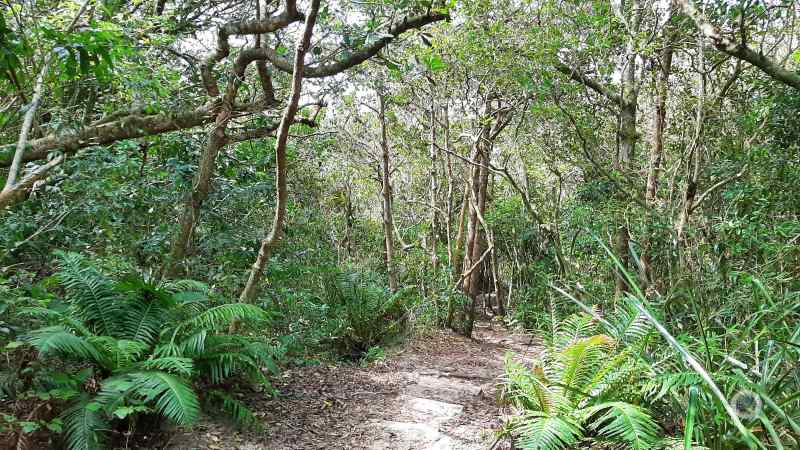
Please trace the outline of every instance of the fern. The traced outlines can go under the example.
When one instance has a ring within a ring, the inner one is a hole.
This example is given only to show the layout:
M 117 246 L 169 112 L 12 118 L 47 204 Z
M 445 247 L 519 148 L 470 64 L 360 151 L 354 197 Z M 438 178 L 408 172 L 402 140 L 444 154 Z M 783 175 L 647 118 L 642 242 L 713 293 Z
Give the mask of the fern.
M 557 355 L 562 368 L 560 383 L 564 388 L 569 390 L 568 396 L 574 397 L 578 393 L 582 393 L 590 381 L 592 377 L 598 370 L 606 355 L 605 350 L 613 343 L 612 339 L 604 335 L 596 335 L 587 338 L 583 338 L 574 342 Z
M 562 349 L 568 347 L 576 341 L 584 337 L 592 335 L 596 331 L 596 326 L 591 315 L 585 314 L 576 314 L 568 317 L 562 321 L 555 324 L 555 332 L 552 338 L 552 344 L 555 349 Z
M 509 353 L 506 357 L 506 372 L 504 378 L 505 393 L 504 397 L 509 400 L 516 406 L 523 409 L 541 411 L 549 415 L 556 407 L 556 403 L 563 404 L 555 399 L 561 395 L 551 387 L 541 367 L 535 367 L 529 371 L 521 364 L 514 362 Z
M 628 303 L 624 303 L 626 307 L 618 308 L 610 321 L 611 325 L 609 331 L 616 340 L 631 345 L 635 345 L 644 340 L 651 332 L 652 328 L 646 316 Z
M 175 280 L 167 281 L 162 288 L 167 292 L 180 295 L 185 294 L 198 294 L 207 295 L 210 290 L 207 284 L 199 281 L 188 279 L 183 279 L 179 280 Z
M 89 401 L 86 396 L 73 406 L 62 413 L 60 418 L 63 422 L 63 431 L 67 446 L 71 450 L 100 450 L 104 448 L 106 440 L 102 431 L 108 429 L 109 425 L 105 417 L 100 410 L 100 405 Z
M 573 445 L 581 438 L 583 433 L 580 425 L 568 417 L 564 416 L 549 416 L 539 413 L 533 412 L 527 414 L 523 419 L 525 423 L 514 431 L 520 436 L 518 443 L 520 448 L 530 450 L 558 450 L 567 448 Z
M 592 429 L 600 435 L 610 439 L 624 442 L 635 450 L 645 450 L 650 448 L 658 441 L 659 427 L 648 413 L 642 407 L 623 402 L 607 402 L 588 408 L 584 413 L 589 417 L 606 412 L 593 420 Z
M 266 312 L 258 306 L 242 303 L 231 303 L 221 305 L 208 309 L 195 317 L 182 323 L 178 328 L 196 328 L 219 329 L 221 326 L 226 325 L 235 320 L 265 320 L 267 316 Z
M 620 351 L 614 338 L 602 334 L 586 335 L 597 330 L 591 315 L 574 315 L 555 325 L 552 343 L 543 353 L 539 362 L 530 370 L 507 356 L 503 395 L 517 408 L 522 410 L 522 416 L 510 422 L 512 433 L 520 437 L 519 446 L 528 449 L 561 449 L 570 447 L 585 437 L 584 430 L 591 430 L 591 438 L 597 441 L 622 442 L 634 450 L 649 449 L 657 442 L 660 430 L 645 409 L 619 400 L 621 396 L 620 385 L 616 384 L 638 368 L 628 350 Z M 638 329 L 638 326 L 627 326 L 627 330 Z M 632 335 L 621 331 L 620 336 Z M 624 324 L 633 322 L 626 319 Z
M 150 345 L 156 341 L 166 322 L 169 315 L 169 308 L 163 304 L 163 300 L 157 298 L 146 301 L 134 301 L 128 310 L 123 325 L 125 335 L 130 339 L 144 342 Z
M 180 352 L 188 356 L 201 355 L 205 350 L 205 344 L 208 334 L 207 330 L 203 329 L 186 338 L 179 344 Z
M 146 343 L 122 339 L 117 339 L 106 336 L 93 336 L 88 338 L 89 342 L 102 351 L 106 364 L 108 369 L 113 370 L 126 367 L 139 360 L 149 347 Z
M 680 372 L 669 372 L 657 375 L 654 379 L 645 383 L 642 389 L 645 395 L 649 396 L 654 401 L 659 400 L 668 393 L 679 388 L 688 388 L 692 386 L 698 386 L 703 384 L 702 378 L 695 371 L 684 371 Z
M 38 350 L 40 355 L 44 356 L 53 355 L 60 355 L 72 359 L 98 361 L 103 361 L 100 353 L 94 345 L 85 339 L 71 333 L 62 326 L 57 325 L 33 331 L 22 338 Z
M 133 397 L 146 403 L 154 402 L 158 412 L 166 418 L 180 425 L 190 425 L 195 421 L 199 414 L 200 409 L 198 396 L 187 381 L 165 372 L 157 371 L 145 371 L 129 373 L 110 378 L 103 383 L 103 387 L 98 397 L 104 404 L 117 405 L 124 403 L 128 397 Z
M 58 279 L 67 291 L 67 299 L 85 323 L 95 328 L 98 335 L 115 335 L 120 328 L 120 323 L 115 320 L 123 316 L 121 303 L 118 295 L 115 291 L 113 282 L 102 274 L 95 268 L 87 263 L 81 255 L 73 253 L 60 253 L 60 270 L 57 275 Z
M 223 352 L 205 355 L 198 360 L 198 364 L 202 366 L 208 374 L 211 382 L 215 384 L 221 383 L 235 373 L 244 369 L 251 373 L 258 372 L 259 368 L 253 359 L 249 356 L 235 351 Z
M 22 339 L 38 351 L 41 357 L 61 357 L 89 366 L 87 374 L 101 375 L 112 373 L 112 377 L 100 381 L 101 391 L 95 395 L 84 393 L 80 401 L 64 412 L 65 438 L 70 449 L 92 449 L 102 447 L 110 419 L 118 420 L 150 409 L 178 425 L 190 425 L 200 413 L 200 399 L 194 388 L 194 383 L 217 384 L 231 377 L 241 375 L 272 389 L 262 368 L 278 373 L 275 358 L 279 353 L 275 347 L 259 338 L 223 334 L 219 331 L 233 320 L 260 320 L 268 318 L 265 311 L 254 305 L 238 303 L 209 307 L 207 285 L 187 280 L 166 283 L 160 287 L 138 275 L 117 281 L 105 275 L 78 254 L 60 254 L 61 268 L 57 275 L 67 294 L 68 309 L 28 308 L 25 313 L 49 325 L 26 334 Z M 242 422 L 253 421 L 244 405 L 231 398 L 218 398 L 219 406 Z M 73 392 L 92 386 L 74 374 L 64 376 L 75 382 L 69 386 Z M 130 412 L 120 416 L 121 409 Z
M 213 405 L 224 412 L 227 416 L 231 418 L 238 427 L 246 429 L 261 429 L 259 421 L 250 409 L 242 402 L 234 398 L 225 392 L 218 390 L 209 391 L 209 399 Z
M 194 373 L 194 363 L 192 359 L 183 357 L 163 357 L 161 358 L 148 359 L 137 364 L 136 367 L 145 370 L 155 370 L 162 371 L 186 377 L 191 377 Z

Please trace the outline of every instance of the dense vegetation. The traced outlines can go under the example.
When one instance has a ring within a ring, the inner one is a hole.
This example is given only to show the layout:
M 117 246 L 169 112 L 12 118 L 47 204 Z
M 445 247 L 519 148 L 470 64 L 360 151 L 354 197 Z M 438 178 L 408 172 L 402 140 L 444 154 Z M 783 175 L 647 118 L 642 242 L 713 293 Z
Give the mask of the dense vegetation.
M 501 399 L 513 414 L 497 435 L 527 449 L 608 448 L 790 449 L 800 446 L 800 4 L 794 1 L 506 1 L 264 2 L 165 0 L 3 0 L 0 15 L 0 275 L 0 447 L 85 449 L 144 446 L 145 431 L 192 425 L 202 413 L 231 418 L 241 427 L 259 427 L 259 419 L 232 391 L 274 392 L 270 381 L 282 368 L 325 360 L 367 362 L 382 355 L 384 348 L 421 329 L 448 328 L 468 336 L 485 313 L 543 339 L 542 357 L 531 366 L 508 356 Z

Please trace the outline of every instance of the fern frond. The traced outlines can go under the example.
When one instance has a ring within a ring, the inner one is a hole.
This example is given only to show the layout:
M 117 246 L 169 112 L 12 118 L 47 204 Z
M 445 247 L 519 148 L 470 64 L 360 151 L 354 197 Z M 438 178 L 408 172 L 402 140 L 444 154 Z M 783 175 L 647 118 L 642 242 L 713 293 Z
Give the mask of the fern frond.
M 205 343 L 208 334 L 206 330 L 200 330 L 200 331 L 189 336 L 182 341 L 179 345 L 181 353 L 187 356 L 193 356 L 202 354 L 205 350 Z
M 117 339 L 106 336 L 95 336 L 88 339 L 94 346 L 101 350 L 106 360 L 112 364 L 111 369 L 123 368 L 128 366 L 142 357 L 148 349 L 148 345 L 142 342 L 123 339 Z
M 531 370 L 512 360 L 511 355 L 506 355 L 504 382 L 504 397 L 517 407 L 526 410 L 540 411 L 547 414 L 551 413 L 554 407 L 554 398 L 557 394 L 552 389 L 541 367 L 535 367 Z
M 574 342 L 557 355 L 562 369 L 559 381 L 562 386 L 569 391 L 565 394 L 571 398 L 575 398 L 576 393 L 589 394 L 586 390 L 589 385 L 593 375 L 596 374 L 601 365 L 607 357 L 607 351 L 614 343 L 613 339 L 605 335 L 596 335 L 587 338 L 583 338 Z
M 185 380 L 168 373 L 160 371 L 145 371 L 128 373 L 107 379 L 103 384 L 102 390 L 98 396 L 105 404 L 115 405 L 124 402 L 125 398 L 132 396 L 146 403 L 154 402 L 156 408 L 161 415 L 179 425 L 190 425 L 196 420 L 200 411 L 199 400 L 190 383 Z
M 279 351 L 275 347 L 264 342 L 254 341 L 256 342 L 250 342 L 242 347 L 241 352 L 249 356 L 261 367 L 265 367 L 274 375 L 278 375 L 280 371 L 275 361 L 277 356 L 279 356 Z
M 102 361 L 101 355 L 97 348 L 89 341 L 73 334 L 61 326 L 52 326 L 34 330 L 22 338 L 38 350 L 40 355 L 60 355 L 72 359 L 85 360 L 87 359 L 98 362 Z
M 150 345 L 154 343 L 170 318 L 171 314 L 169 302 L 167 299 L 157 297 L 148 299 L 135 296 L 129 300 L 129 305 L 122 325 L 125 337 L 131 340 L 141 341 Z
M 593 319 L 590 315 L 583 313 L 570 315 L 562 321 L 557 323 L 555 327 L 555 333 L 553 337 L 553 343 L 554 351 L 558 352 L 571 345 L 575 342 L 586 337 L 593 335 L 597 331 L 597 326 Z
M 646 396 L 650 397 L 652 401 L 656 401 L 660 399 L 670 392 L 673 392 L 679 389 L 687 389 L 692 386 L 699 386 L 703 385 L 703 381 L 700 375 L 693 371 L 683 371 L 679 372 L 669 372 L 658 375 L 651 380 L 646 382 L 643 387 L 643 392 Z
M 203 356 L 197 360 L 198 368 L 208 376 L 210 381 L 214 384 L 219 384 L 236 373 L 245 372 L 255 376 L 259 382 L 263 381 L 263 374 L 260 373 L 260 367 L 250 356 L 234 351 L 202 355 Z
M 71 450 L 100 450 L 105 448 L 106 439 L 103 432 L 108 429 L 109 425 L 100 409 L 100 405 L 94 402 L 90 402 L 88 398 L 83 398 L 73 406 L 64 411 L 61 415 L 61 419 L 63 422 L 63 431 L 67 446 Z
M 114 283 L 85 260 L 84 256 L 74 253 L 59 253 L 60 263 L 57 278 L 68 294 L 66 299 L 76 310 L 85 323 L 96 330 L 96 334 L 100 335 L 115 336 L 120 328 L 119 318 L 124 315 L 119 297 L 114 288 Z
M 189 294 L 189 292 L 207 295 L 211 291 L 208 285 L 199 281 L 188 279 L 182 279 L 180 280 L 171 280 L 164 283 L 162 288 L 163 290 L 172 294 L 177 294 L 185 292 Z
M 610 319 L 613 328 L 608 332 L 619 342 L 623 342 L 632 345 L 642 341 L 652 330 L 652 326 L 645 315 L 638 311 L 636 308 L 626 304 L 627 307 L 618 308 Z
M 513 427 L 513 432 L 519 436 L 518 444 L 520 448 L 530 450 L 559 450 L 567 448 L 575 444 L 582 437 L 583 432 L 579 424 L 566 416 L 549 416 L 542 413 L 532 412 L 519 419 L 519 424 Z
M 229 323 L 234 320 L 263 320 L 267 319 L 267 313 L 261 308 L 255 305 L 243 303 L 232 303 L 220 305 L 209 309 L 194 317 L 182 323 L 180 327 L 216 329 Z
M 660 428 L 644 408 L 624 402 L 607 402 L 588 408 L 584 411 L 587 418 L 593 422 L 590 428 L 600 436 L 611 440 L 624 442 L 634 450 L 644 450 L 652 448 L 659 438 Z
M 94 334 L 79 320 L 66 313 L 49 308 L 37 307 L 26 307 L 18 310 L 19 316 L 26 316 L 34 318 L 41 319 L 54 324 L 59 324 L 81 336 L 86 337 Z
M 136 367 L 145 370 L 155 370 L 167 372 L 189 378 L 194 374 L 194 364 L 192 359 L 181 357 L 161 357 L 142 361 L 136 365 Z
M 260 423 L 258 419 L 248 407 L 242 402 L 234 398 L 225 392 L 218 390 L 213 390 L 208 393 L 209 401 L 223 411 L 238 427 L 246 429 L 256 429 L 260 428 Z
M 153 356 L 158 358 L 165 357 L 177 357 L 184 356 L 180 346 L 174 342 L 170 341 L 165 343 L 157 345 L 153 351 Z
M 602 397 L 605 390 L 611 386 L 617 380 L 630 373 L 631 370 L 635 370 L 636 366 L 631 356 L 631 352 L 629 348 L 625 348 L 610 359 L 605 358 L 601 365 L 592 376 L 590 381 L 582 388 L 593 397 Z

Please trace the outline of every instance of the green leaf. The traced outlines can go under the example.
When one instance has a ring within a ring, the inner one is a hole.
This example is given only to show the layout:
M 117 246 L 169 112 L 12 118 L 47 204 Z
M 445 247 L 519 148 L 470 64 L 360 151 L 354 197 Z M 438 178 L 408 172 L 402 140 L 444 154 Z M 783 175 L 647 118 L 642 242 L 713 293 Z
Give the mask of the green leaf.
M 113 411 L 113 415 L 119 419 L 123 419 L 134 412 L 134 408 L 130 406 L 125 406 L 117 408 Z
M 19 422 L 19 425 L 21 425 L 21 428 L 24 433 L 32 433 L 39 430 L 42 426 L 37 422 L 28 421 Z

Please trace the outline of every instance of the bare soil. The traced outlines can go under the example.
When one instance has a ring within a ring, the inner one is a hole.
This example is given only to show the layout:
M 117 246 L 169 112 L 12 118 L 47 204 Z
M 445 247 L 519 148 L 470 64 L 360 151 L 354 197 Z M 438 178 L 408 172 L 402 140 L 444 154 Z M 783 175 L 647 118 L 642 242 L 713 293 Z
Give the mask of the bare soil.
M 502 408 L 497 402 L 499 377 L 502 373 L 504 353 L 512 350 L 518 358 L 529 359 L 538 349 L 529 336 L 513 334 L 498 324 L 479 323 L 471 340 L 447 331 L 439 331 L 419 337 L 390 352 L 385 361 L 366 367 L 335 365 L 296 368 L 283 372 L 276 385 L 280 395 L 272 398 L 260 393 L 252 393 L 242 398 L 263 421 L 265 431 L 258 433 L 237 431 L 228 425 L 209 420 L 173 435 L 166 449 L 265 449 L 349 449 L 382 450 L 434 449 L 470 450 L 489 449 L 496 441 L 496 432 L 502 424 Z

